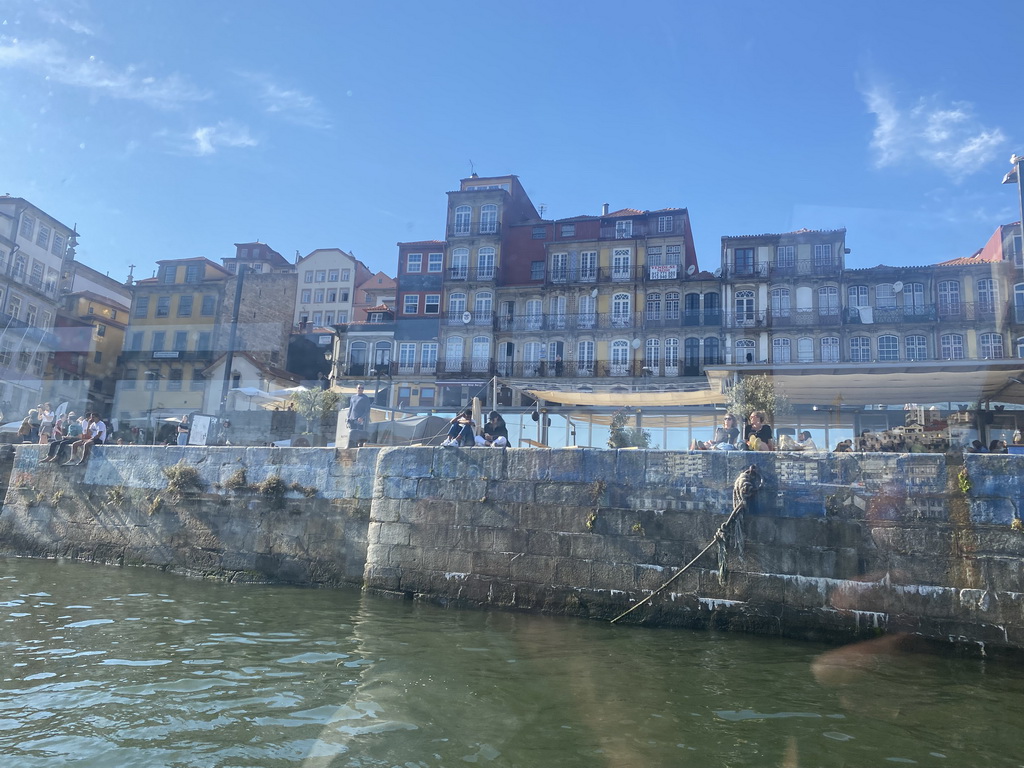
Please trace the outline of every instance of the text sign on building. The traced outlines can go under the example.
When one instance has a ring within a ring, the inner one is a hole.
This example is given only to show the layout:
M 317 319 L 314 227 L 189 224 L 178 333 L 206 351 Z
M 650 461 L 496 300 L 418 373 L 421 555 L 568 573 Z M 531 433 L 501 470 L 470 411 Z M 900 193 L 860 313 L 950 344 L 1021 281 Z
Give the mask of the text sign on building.
M 669 265 L 649 265 L 649 278 L 653 280 L 656 279 L 673 279 L 677 277 L 678 265 L 674 264 Z
M 153 359 L 159 359 L 164 358 L 177 359 L 180 355 L 180 351 L 164 350 L 162 351 L 154 351 L 152 355 Z

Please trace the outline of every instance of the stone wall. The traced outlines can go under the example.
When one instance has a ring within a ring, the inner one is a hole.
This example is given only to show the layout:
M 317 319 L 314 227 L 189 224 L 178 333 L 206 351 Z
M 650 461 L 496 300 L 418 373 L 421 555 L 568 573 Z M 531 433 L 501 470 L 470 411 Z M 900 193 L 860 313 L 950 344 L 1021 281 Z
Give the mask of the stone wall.
M 1024 456 L 967 455 L 965 477 L 941 455 L 617 451 L 595 450 L 389 448 L 385 449 L 99 448 L 85 468 L 36 468 L 34 446 L 20 450 L 0 523 L 0 551 L 37 556 L 67 556 L 120 563 L 139 563 L 216 577 L 332 586 L 345 583 L 449 605 L 543 611 L 610 620 L 659 588 L 707 546 L 733 507 L 732 482 L 753 461 L 763 483 L 721 553 L 717 544 L 678 579 L 622 622 L 723 629 L 824 640 L 845 640 L 903 631 L 984 653 L 1024 649 L 1024 535 L 1019 524 Z M 180 461 L 197 469 L 202 487 L 170 492 L 166 470 Z M 250 487 L 279 476 L 288 490 L 281 497 Z M 246 487 L 237 488 L 239 468 L 246 469 Z

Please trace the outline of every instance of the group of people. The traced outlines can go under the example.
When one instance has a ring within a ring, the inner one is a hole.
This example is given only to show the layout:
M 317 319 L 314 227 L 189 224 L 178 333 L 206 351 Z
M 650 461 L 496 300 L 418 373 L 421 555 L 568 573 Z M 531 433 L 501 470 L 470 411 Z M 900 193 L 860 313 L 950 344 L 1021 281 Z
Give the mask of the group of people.
M 444 447 L 483 446 L 505 448 L 509 446 L 508 428 L 503 418 L 497 411 L 490 411 L 487 421 L 478 431 L 470 409 L 465 409 L 450 421 L 446 439 L 440 444 Z
M 755 450 L 770 451 L 776 448 L 772 427 L 767 422 L 767 416 L 763 411 L 755 410 L 750 415 L 744 427 L 742 442 L 736 417 L 732 414 L 726 413 L 723 420 L 723 425 L 717 428 L 714 437 L 708 441 L 693 440 L 690 447 L 691 450 Z M 800 436 L 813 445 L 808 432 L 802 432 Z
M 70 456 L 64 465 L 81 464 L 88 458 L 93 446 L 103 444 L 107 438 L 107 426 L 95 411 L 80 418 L 72 411 L 65 416 L 54 420 L 49 436 L 47 454 L 39 463 L 59 463 L 65 449 L 70 448 Z
M 983 453 L 1004 454 L 1008 453 L 1008 448 L 1006 442 L 1000 439 L 992 439 L 987 449 L 981 440 L 976 439 L 964 450 L 969 453 Z

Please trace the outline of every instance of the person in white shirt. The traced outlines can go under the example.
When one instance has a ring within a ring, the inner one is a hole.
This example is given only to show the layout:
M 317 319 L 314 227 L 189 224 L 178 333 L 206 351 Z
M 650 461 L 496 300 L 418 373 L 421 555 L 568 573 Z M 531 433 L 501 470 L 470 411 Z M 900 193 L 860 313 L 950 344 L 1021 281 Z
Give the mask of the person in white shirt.
M 93 445 L 101 445 L 106 441 L 107 431 L 105 423 L 101 420 L 96 412 L 89 413 L 87 428 L 83 433 L 83 438 L 72 444 L 71 459 L 64 465 L 81 464 L 88 458 Z M 81 457 L 75 462 L 75 454 L 81 447 Z

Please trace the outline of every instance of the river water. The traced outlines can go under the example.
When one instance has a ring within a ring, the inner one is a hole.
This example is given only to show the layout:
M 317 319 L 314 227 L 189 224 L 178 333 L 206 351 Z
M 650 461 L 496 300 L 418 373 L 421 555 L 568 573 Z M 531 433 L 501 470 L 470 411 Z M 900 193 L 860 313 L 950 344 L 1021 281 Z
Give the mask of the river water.
M 900 653 L 882 643 L 843 649 L 738 635 L 651 629 L 528 615 L 459 611 L 365 595 L 356 590 L 333 591 L 204 582 L 148 570 L 9 558 L 0 560 L 0 762 L 2 768 L 75 767 L 273 768 L 494 766 L 609 768 L 673 766 L 1021 766 L 1024 760 L 1019 733 L 1024 671 L 1009 664 Z

